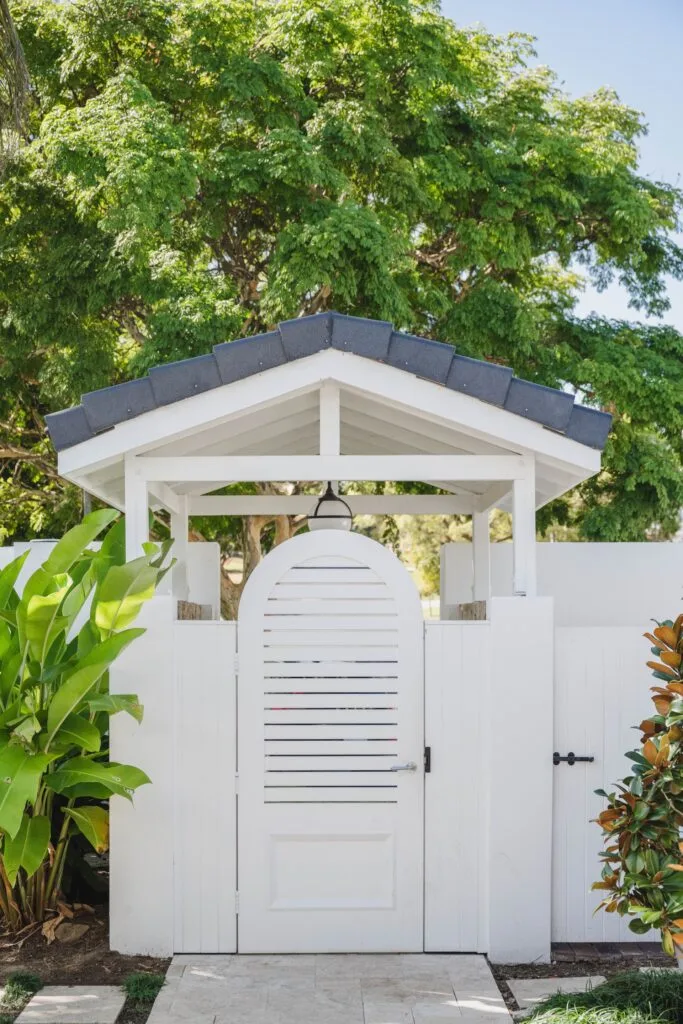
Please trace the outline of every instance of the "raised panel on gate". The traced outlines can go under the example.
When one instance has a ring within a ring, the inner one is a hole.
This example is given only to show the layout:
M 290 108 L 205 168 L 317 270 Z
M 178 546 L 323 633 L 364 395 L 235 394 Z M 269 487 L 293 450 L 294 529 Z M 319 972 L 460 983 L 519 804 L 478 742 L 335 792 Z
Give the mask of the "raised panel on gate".
M 240 951 L 270 952 L 418 950 L 422 948 L 422 745 L 423 623 L 418 595 L 405 569 L 388 550 L 362 536 L 332 531 L 299 536 L 271 552 L 245 587 L 239 618 L 239 827 Z M 411 760 L 415 771 L 394 770 Z

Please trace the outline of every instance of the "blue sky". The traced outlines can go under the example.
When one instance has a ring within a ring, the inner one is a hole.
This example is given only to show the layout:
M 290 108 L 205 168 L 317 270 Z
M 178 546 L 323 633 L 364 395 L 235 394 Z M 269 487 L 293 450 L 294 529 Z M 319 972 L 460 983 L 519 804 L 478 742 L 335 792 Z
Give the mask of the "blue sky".
M 643 112 L 650 132 L 641 142 L 641 171 L 648 176 L 683 186 L 683 3 L 679 0 L 572 0 L 442 0 L 442 12 L 463 26 L 479 23 L 497 35 L 517 30 L 535 36 L 539 62 L 553 67 L 567 93 L 580 96 L 604 85 L 613 87 L 625 103 Z M 591 289 L 582 296 L 579 309 L 582 314 L 594 310 L 604 316 L 641 319 L 637 311 L 629 310 L 623 290 L 615 285 L 600 294 Z M 683 332 L 683 282 L 673 282 L 670 287 L 671 310 L 663 318 Z

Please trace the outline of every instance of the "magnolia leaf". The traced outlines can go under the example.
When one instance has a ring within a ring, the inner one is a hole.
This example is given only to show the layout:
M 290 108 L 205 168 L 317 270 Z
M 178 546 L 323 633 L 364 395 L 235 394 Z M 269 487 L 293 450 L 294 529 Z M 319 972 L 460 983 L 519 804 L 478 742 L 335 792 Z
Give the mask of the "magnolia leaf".
M 643 755 L 650 765 L 654 765 L 656 761 L 658 750 L 652 740 L 648 739 L 643 745 L 642 749 Z
M 661 935 L 662 937 L 662 945 L 664 952 L 671 956 L 675 955 L 674 945 L 671 933 L 668 929 L 662 929 Z
M 131 715 L 136 721 L 141 722 L 143 718 L 143 707 L 139 702 L 137 696 L 133 694 L 101 694 L 87 700 L 87 705 L 92 711 L 103 712 L 112 715 L 120 711 L 124 711 Z
M 671 648 L 675 648 L 678 640 L 676 633 L 672 627 L 667 625 L 662 624 L 653 630 L 655 637 Z
M 647 661 L 646 665 L 653 670 L 653 674 L 658 678 L 667 678 L 677 679 L 677 674 L 675 670 L 659 662 Z
M 108 849 L 109 839 L 109 814 L 104 808 L 97 806 L 82 806 L 74 808 L 66 808 L 65 812 L 74 822 L 80 831 L 91 844 L 97 853 L 103 853 Z
M 44 816 L 29 817 L 25 813 L 22 818 L 20 827 L 14 838 L 7 836 L 4 842 L 2 854 L 4 864 L 10 884 L 14 886 L 19 868 L 23 868 L 28 878 L 34 874 L 39 868 L 46 856 L 50 840 L 50 823 L 48 818 Z
M 41 776 L 54 757 L 46 754 L 32 754 L 18 746 L 6 746 L 0 753 L 0 829 L 13 838 L 20 829 L 26 803 L 34 804 Z

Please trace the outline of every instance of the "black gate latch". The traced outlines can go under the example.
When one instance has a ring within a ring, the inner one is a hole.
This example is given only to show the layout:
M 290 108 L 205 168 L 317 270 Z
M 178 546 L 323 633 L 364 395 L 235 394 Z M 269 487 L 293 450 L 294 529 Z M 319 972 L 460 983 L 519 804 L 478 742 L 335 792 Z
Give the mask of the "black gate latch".
M 594 762 L 594 756 L 579 756 L 571 751 L 566 755 L 562 756 L 557 751 L 553 753 L 553 764 L 556 766 L 563 762 L 567 762 L 570 766 L 575 764 L 577 762 Z
M 424 769 L 425 773 L 431 773 L 431 746 L 425 746 L 424 751 Z

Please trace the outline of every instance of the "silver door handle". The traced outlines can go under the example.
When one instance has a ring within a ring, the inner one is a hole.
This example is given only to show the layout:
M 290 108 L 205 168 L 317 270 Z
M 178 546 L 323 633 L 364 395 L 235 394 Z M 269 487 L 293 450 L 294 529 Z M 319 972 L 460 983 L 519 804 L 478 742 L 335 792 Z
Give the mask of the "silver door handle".
M 408 762 L 396 764 L 391 766 L 390 770 L 393 772 L 404 771 L 409 771 L 413 772 L 417 770 L 417 766 L 416 762 L 412 761 L 408 761 Z

